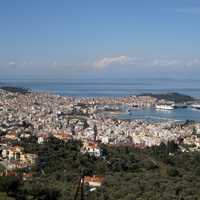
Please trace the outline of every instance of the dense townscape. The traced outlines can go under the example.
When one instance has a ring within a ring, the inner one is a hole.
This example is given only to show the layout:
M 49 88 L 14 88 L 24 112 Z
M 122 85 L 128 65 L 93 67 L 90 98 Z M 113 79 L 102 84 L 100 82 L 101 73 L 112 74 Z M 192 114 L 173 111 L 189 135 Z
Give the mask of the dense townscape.
M 134 96 L 115 98 L 81 98 L 67 97 L 40 92 L 15 92 L 1 89 L 0 93 L 0 153 L 1 177 L 18 176 L 19 173 L 24 182 L 34 179 L 34 166 L 42 165 L 41 158 L 41 153 L 40 149 L 47 145 L 49 141 L 60 141 L 62 146 L 71 142 L 81 144 L 79 150 L 80 155 L 92 157 L 98 163 L 97 159 L 108 159 L 106 153 L 111 149 L 120 148 L 135 149 L 135 151 L 145 151 L 149 148 L 159 148 L 163 145 L 167 146 L 172 143 L 173 148 L 178 148 L 180 152 L 198 152 L 200 148 L 200 123 L 187 121 L 183 122 L 168 121 L 162 122 L 152 122 L 137 120 L 128 121 L 119 119 L 105 113 L 121 112 L 121 106 L 134 107 L 155 107 L 155 105 L 162 102 L 167 103 L 165 100 L 149 96 Z M 91 187 L 90 191 L 94 191 L 102 185 L 106 177 L 104 173 L 95 174 L 95 173 L 86 173 L 84 176 L 84 183 Z M 150 157 L 150 161 L 157 166 L 156 161 Z M 167 154 L 173 156 L 175 152 L 173 151 Z M 102 197 L 102 199 L 113 199 L 108 197 Z M 59 142 L 56 147 L 59 148 Z M 126 199 L 132 199 L 131 197 Z

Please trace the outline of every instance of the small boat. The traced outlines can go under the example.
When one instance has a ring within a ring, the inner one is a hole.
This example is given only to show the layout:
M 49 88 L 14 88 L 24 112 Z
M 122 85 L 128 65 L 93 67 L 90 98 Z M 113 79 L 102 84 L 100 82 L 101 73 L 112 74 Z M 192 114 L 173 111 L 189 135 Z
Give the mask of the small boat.
M 132 105 L 133 108 L 138 108 L 138 105 Z
M 178 103 L 174 105 L 174 108 L 187 108 L 188 107 L 187 104 L 183 103 L 184 104 Z
M 174 105 L 160 104 L 159 104 L 155 106 L 156 109 L 163 110 L 173 110 L 175 108 Z

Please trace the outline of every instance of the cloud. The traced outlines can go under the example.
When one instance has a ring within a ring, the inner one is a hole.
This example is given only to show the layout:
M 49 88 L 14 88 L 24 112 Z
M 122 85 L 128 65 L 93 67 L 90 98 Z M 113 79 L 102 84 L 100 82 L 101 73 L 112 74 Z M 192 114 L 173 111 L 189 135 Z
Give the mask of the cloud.
M 199 66 L 200 64 L 200 59 L 198 58 L 187 59 L 173 58 L 164 59 L 162 58 L 152 58 L 152 59 L 144 61 L 145 62 L 141 63 L 142 66 L 142 64 L 146 65 L 158 67 L 166 67 L 164 68 L 171 67 L 188 67 Z
M 186 64 L 189 68 L 189 66 L 200 65 L 200 59 L 196 58 L 191 60 L 189 60 Z
M 54 68 L 58 67 L 58 65 L 57 61 L 54 61 L 52 64 L 53 69 Z
M 116 57 L 105 57 L 94 62 L 93 65 L 95 68 L 100 69 L 104 68 L 110 65 L 122 65 L 127 64 L 129 63 L 131 59 L 129 57 L 125 56 L 120 56 Z
M 147 62 L 147 66 L 148 64 L 154 66 L 167 67 L 181 65 L 185 62 L 184 61 L 179 59 L 151 59 L 153 60 L 148 63 Z
M 167 68 L 169 67 L 174 68 L 178 68 L 193 67 L 200 66 L 200 58 L 185 59 L 175 58 L 145 58 L 133 57 L 123 56 L 120 56 L 116 57 L 105 57 L 101 59 L 94 61 L 92 66 L 93 66 L 94 69 L 103 70 L 110 66 L 116 66 L 118 69 L 123 67 L 124 70 L 127 66 L 130 70 L 130 68 L 139 67 L 148 68 L 146 67 L 155 68 L 159 68 L 159 69 L 163 68 Z
M 16 63 L 12 61 L 11 60 L 8 64 L 9 66 L 16 65 Z
M 23 61 L 20 65 L 22 67 L 29 67 L 33 64 L 32 61 L 25 61 L 27 60 Z
M 8 67 L 13 68 L 17 68 L 17 66 L 16 62 L 12 61 L 11 60 L 8 64 Z
M 142 72 L 161 71 L 184 71 L 182 70 L 191 71 L 200 71 L 200 58 L 180 58 L 176 57 L 172 58 L 154 57 L 138 57 L 122 55 L 120 56 L 115 56 L 111 57 L 107 56 L 97 60 L 91 60 L 86 62 L 74 63 L 71 64 L 66 62 L 54 61 L 43 63 L 37 63 L 27 62 L 17 63 L 13 61 L 8 62 L 7 64 L 2 67 L 0 66 L 4 71 L 10 72 L 15 69 L 19 69 L 19 72 L 25 72 L 29 73 L 42 71 L 46 73 L 58 73 L 62 74 L 67 73 L 94 73 L 98 74 L 111 72 L 116 71 L 119 73 L 126 73 L 124 72 L 130 73 L 139 71 Z

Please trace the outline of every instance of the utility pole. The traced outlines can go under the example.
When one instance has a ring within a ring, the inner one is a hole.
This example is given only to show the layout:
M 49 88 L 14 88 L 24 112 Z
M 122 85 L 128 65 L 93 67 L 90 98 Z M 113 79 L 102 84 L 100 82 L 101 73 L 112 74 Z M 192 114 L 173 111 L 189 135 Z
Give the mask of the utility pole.
M 96 142 L 96 139 L 98 134 L 97 125 L 95 123 L 94 128 L 94 142 Z
M 78 200 L 78 199 L 79 189 L 80 191 L 80 200 L 84 200 L 84 176 L 81 176 L 79 180 L 78 184 L 74 198 L 74 200 Z

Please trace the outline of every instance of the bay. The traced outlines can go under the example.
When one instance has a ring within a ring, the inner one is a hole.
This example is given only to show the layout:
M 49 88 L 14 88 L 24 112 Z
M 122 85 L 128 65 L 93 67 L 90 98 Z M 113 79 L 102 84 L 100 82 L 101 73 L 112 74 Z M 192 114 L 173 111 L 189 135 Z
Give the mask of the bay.
M 91 79 L 42 79 L 0 79 L 0 86 L 14 86 L 28 88 L 34 91 L 42 91 L 49 92 L 66 96 L 87 97 L 115 97 L 122 96 L 135 95 L 143 93 L 158 93 L 177 92 L 183 94 L 189 95 L 195 97 L 200 97 L 200 79 L 186 79 L 122 79 L 97 79 L 99 80 Z M 180 121 L 189 120 L 200 121 L 200 111 L 190 108 L 185 109 L 177 109 L 170 111 L 160 111 L 153 109 L 135 109 L 128 113 L 125 113 L 119 116 L 122 119 L 137 119 L 153 121 L 166 120 L 175 120 Z

